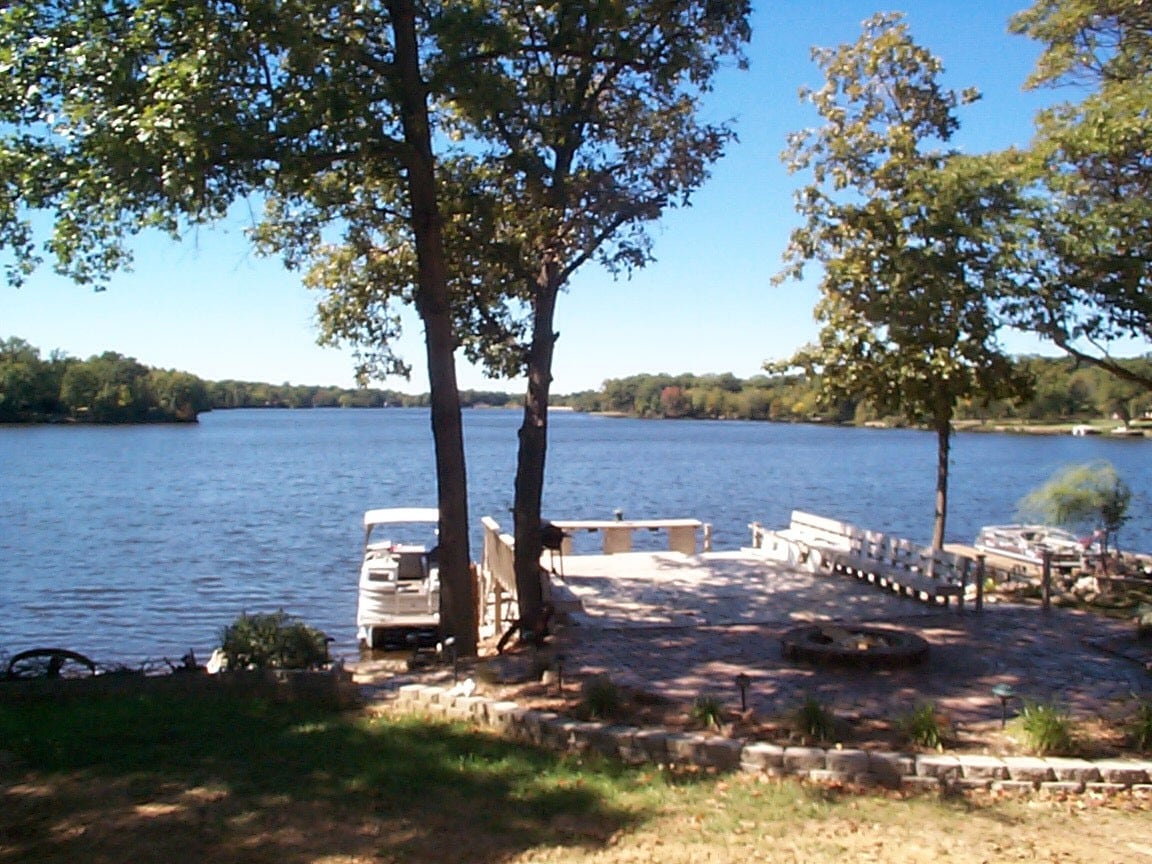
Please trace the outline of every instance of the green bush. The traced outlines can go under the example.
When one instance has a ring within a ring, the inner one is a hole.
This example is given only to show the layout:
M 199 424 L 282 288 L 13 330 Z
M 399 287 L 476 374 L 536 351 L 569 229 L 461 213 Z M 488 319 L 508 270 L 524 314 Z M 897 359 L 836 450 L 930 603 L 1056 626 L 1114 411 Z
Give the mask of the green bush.
M 243 614 L 222 632 L 221 648 L 227 660 L 227 668 L 233 670 L 257 668 L 306 669 L 320 668 L 329 662 L 328 641 L 326 634 L 305 624 L 282 610 L 275 613 Z
M 801 706 L 797 709 L 792 718 L 795 732 L 804 738 L 824 742 L 832 741 L 837 737 L 838 725 L 835 715 L 825 707 L 814 696 L 807 696 Z
M 1143 752 L 1152 751 L 1152 700 L 1142 698 L 1138 703 L 1136 713 L 1131 726 L 1130 735 L 1137 749 Z
M 582 686 L 582 698 L 578 712 L 582 717 L 593 720 L 607 720 L 620 716 L 624 708 L 624 697 L 619 687 L 606 676 L 598 675 L 585 681 Z
M 1025 703 L 1018 718 L 1013 722 L 1023 736 L 1029 748 L 1037 755 L 1056 755 L 1069 753 L 1072 749 L 1071 723 L 1067 714 L 1053 705 L 1038 703 Z
M 691 714 L 694 721 L 702 726 L 720 729 L 723 718 L 723 707 L 719 698 L 709 694 L 704 694 L 697 697 L 694 701 Z
M 943 748 L 945 741 L 945 725 L 937 715 L 934 704 L 929 703 L 918 706 L 900 722 L 900 730 L 909 743 L 938 750 Z

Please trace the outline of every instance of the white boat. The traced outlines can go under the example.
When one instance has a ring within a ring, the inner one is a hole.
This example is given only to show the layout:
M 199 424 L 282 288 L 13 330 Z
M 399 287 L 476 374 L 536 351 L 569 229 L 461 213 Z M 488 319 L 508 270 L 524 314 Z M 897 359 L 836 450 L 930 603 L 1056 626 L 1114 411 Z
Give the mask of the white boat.
M 1041 525 L 1009 524 L 1005 525 L 986 526 L 981 529 L 974 544 L 977 550 L 991 554 L 1023 561 L 1039 566 L 1043 564 L 1043 553 L 1046 549 L 1051 551 L 1053 568 L 1062 570 L 1082 567 L 1084 556 L 1092 549 L 1094 544 L 1083 542 L 1070 532 L 1057 528 Z
M 357 616 L 357 638 L 363 648 L 398 648 L 434 645 L 438 639 L 440 586 L 436 539 L 439 516 L 437 508 L 388 508 L 368 510 L 363 519 L 365 534 L 363 559 L 360 571 Z

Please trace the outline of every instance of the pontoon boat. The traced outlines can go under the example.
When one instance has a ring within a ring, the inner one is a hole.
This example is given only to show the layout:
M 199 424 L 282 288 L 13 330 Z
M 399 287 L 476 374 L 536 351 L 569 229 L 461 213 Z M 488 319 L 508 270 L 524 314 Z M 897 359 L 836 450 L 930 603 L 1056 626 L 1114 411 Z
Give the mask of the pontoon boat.
M 1091 550 L 1091 543 L 1084 543 L 1071 533 L 1062 529 L 1039 525 L 1010 524 L 1006 525 L 987 526 L 981 529 L 974 545 L 980 551 L 1025 562 L 1039 566 L 1043 564 L 1043 550 L 1051 550 L 1053 567 L 1059 570 L 1071 570 L 1081 567 L 1085 554 Z
M 364 516 L 365 541 L 359 584 L 357 623 L 358 640 L 363 647 L 382 648 L 426 647 L 435 644 L 438 638 L 440 587 L 436 540 L 439 517 L 437 508 L 389 508 L 368 510 Z

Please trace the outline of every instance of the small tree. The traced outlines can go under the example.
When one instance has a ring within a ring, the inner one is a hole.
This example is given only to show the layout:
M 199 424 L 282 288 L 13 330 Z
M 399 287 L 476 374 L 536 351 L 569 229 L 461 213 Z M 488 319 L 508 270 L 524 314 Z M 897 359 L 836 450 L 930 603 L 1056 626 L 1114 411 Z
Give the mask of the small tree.
M 1106 555 L 1112 538 L 1129 518 L 1127 513 L 1131 497 L 1131 489 L 1118 475 L 1114 467 L 1107 461 L 1068 466 L 1055 473 L 1044 485 L 1029 493 L 1017 506 L 1022 517 L 1071 528 L 1088 528 L 1101 531 L 1102 552 Z
M 943 547 L 952 422 L 958 402 L 1019 398 L 1028 392 L 1030 381 L 1018 372 L 999 344 L 995 298 L 1006 291 L 1005 274 L 1013 272 L 1014 247 L 988 230 L 993 215 L 1007 216 L 1019 206 L 1014 191 L 989 164 L 939 147 L 959 128 L 954 109 L 978 98 L 974 89 L 957 93 L 940 87 L 941 61 L 913 41 L 900 14 L 879 14 L 866 22 L 859 42 L 812 52 L 827 79 L 822 89 L 801 91 L 816 109 L 825 125 L 793 134 L 784 157 L 791 171 L 811 171 L 812 182 L 796 194 L 796 206 L 806 223 L 793 232 L 780 279 L 800 276 L 806 262 L 822 263 L 821 299 L 814 314 L 823 325 L 817 340 L 786 361 L 767 366 L 779 372 L 796 366 L 819 379 L 823 404 L 851 418 L 847 405 L 864 399 L 881 415 L 903 415 L 909 422 L 926 424 L 937 434 L 938 454 L 933 548 Z

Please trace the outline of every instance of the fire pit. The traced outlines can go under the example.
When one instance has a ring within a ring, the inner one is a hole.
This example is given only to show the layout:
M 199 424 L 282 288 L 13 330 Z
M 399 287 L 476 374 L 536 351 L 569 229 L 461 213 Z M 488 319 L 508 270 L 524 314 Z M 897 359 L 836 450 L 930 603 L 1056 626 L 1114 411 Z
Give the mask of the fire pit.
M 786 659 L 822 664 L 851 665 L 872 668 L 887 668 L 911 666 L 922 662 L 928 653 L 929 645 L 923 638 L 907 631 L 884 627 L 826 623 L 808 625 L 790 630 L 781 636 L 782 652 Z

